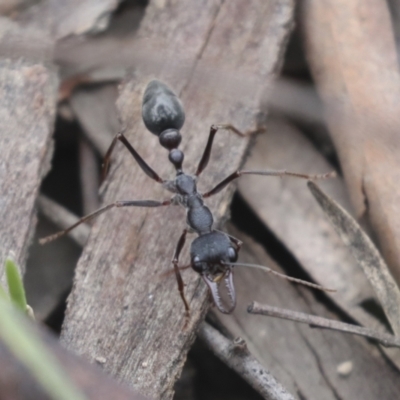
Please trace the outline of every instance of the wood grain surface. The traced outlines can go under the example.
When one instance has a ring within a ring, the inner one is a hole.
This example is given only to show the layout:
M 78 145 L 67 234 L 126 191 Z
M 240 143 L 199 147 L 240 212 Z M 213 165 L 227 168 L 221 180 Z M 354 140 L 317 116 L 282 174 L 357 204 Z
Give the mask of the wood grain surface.
M 2 153 L 0 164 L 0 275 L 2 275 L 4 259 L 12 252 L 19 265 L 24 268 L 28 250 L 35 227 L 35 204 L 41 182 L 50 167 L 50 158 L 52 154 L 52 143 L 51 138 L 55 116 L 56 92 L 58 81 L 56 72 L 46 60 L 39 60 L 48 52 L 44 50 L 23 56 L 17 52 L 22 49 L 14 48 L 15 52 L 9 52 L 14 42 L 18 42 L 31 33 L 20 30 L 15 24 L 8 21 L 2 26 L 3 37 L 0 41 L 0 52 L 4 51 L 4 58 L 0 60 L 0 146 Z

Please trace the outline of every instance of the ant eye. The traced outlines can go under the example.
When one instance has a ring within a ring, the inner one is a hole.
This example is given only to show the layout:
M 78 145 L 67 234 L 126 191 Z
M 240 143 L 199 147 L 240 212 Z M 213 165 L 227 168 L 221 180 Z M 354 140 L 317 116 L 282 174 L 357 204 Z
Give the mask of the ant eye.
M 231 246 L 228 250 L 228 255 L 229 261 L 233 262 L 237 261 L 238 256 L 236 250 L 232 247 Z
M 198 256 L 195 256 L 192 260 L 192 267 L 196 272 L 201 273 L 203 272 L 203 264 Z

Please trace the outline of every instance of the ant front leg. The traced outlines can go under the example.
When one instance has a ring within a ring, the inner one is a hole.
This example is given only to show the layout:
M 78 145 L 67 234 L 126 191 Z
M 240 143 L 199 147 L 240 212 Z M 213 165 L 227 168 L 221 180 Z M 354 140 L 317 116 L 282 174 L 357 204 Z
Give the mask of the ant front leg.
M 209 138 L 196 172 L 194 175 L 199 176 L 204 169 L 205 169 L 208 164 L 215 135 L 216 135 L 217 131 L 221 129 L 228 130 L 232 132 L 241 137 L 246 137 L 256 133 L 261 132 L 265 130 L 265 128 L 260 128 L 251 130 L 244 132 L 242 132 L 238 129 L 232 125 L 228 124 L 224 125 L 212 125 L 210 129 Z
M 128 150 L 134 158 L 138 164 L 140 168 L 144 171 L 147 176 L 159 183 L 163 183 L 164 181 L 143 159 L 136 151 L 126 138 L 123 133 L 125 129 L 118 133 L 114 138 L 105 156 L 103 164 L 103 174 L 102 178 L 104 179 L 108 171 L 109 166 L 112 152 L 116 144 L 119 140 Z
M 229 235 L 230 234 L 225 233 L 229 238 L 230 242 L 237 246 L 237 252 L 239 252 L 243 244 L 243 242 L 242 241 L 238 239 L 233 236 Z
M 179 257 L 182 250 L 186 241 L 187 229 L 184 229 L 182 234 L 180 237 L 176 247 L 172 261 L 176 278 L 178 285 L 178 290 L 185 307 L 185 317 L 186 319 L 184 329 L 187 326 L 190 318 L 190 308 L 187 300 L 184 293 L 184 283 L 180 271 L 178 264 L 179 262 Z

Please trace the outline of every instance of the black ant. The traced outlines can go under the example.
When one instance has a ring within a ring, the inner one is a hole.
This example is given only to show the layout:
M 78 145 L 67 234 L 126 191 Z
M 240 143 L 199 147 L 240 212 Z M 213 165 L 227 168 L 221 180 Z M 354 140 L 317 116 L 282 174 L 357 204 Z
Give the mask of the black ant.
M 141 157 L 131 145 L 122 132 L 118 133 L 113 140 L 106 154 L 104 164 L 104 172 L 107 173 L 112 151 L 119 140 L 128 150 L 141 168 L 150 178 L 163 185 L 163 187 L 175 195 L 167 201 L 139 200 L 117 201 L 105 206 L 86 216 L 70 227 L 60 232 L 40 240 L 43 244 L 63 236 L 80 224 L 92 219 L 114 207 L 156 207 L 172 205 L 181 205 L 187 210 L 187 229 L 183 230 L 176 247 L 172 262 L 178 285 L 179 292 L 185 307 L 187 318 L 190 310 L 189 305 L 184 294 L 184 284 L 179 270 L 191 267 L 200 275 L 209 288 L 213 300 L 220 312 L 228 314 L 232 312 L 236 305 L 236 296 L 233 281 L 233 266 L 239 265 L 260 268 L 286 279 L 320 290 L 331 291 L 318 285 L 286 276 L 263 266 L 236 263 L 242 242 L 226 233 L 213 229 L 214 220 L 211 211 L 204 203 L 204 199 L 220 192 L 231 182 L 243 175 L 250 174 L 269 176 L 289 176 L 306 179 L 321 179 L 333 176 L 333 173 L 318 175 L 309 175 L 290 172 L 283 170 L 240 170 L 236 171 L 223 180 L 208 192 L 202 194 L 197 191 L 196 183 L 198 178 L 206 167 L 209 161 L 214 138 L 219 129 L 226 129 L 242 137 L 248 135 L 241 132 L 231 125 L 211 125 L 208 141 L 194 176 L 184 173 L 182 167 L 184 155 L 178 148 L 182 138 L 180 132 L 185 120 L 185 114 L 183 106 L 180 100 L 167 85 L 157 80 L 153 80 L 147 86 L 143 97 L 142 116 L 145 125 L 150 132 L 158 136 L 160 144 L 169 151 L 169 160 L 176 169 L 176 177 L 172 180 L 163 180 Z M 191 242 L 190 255 L 190 264 L 186 266 L 179 266 L 179 257 L 185 243 L 188 230 L 195 233 L 199 236 Z M 230 300 L 230 304 L 227 308 L 222 302 L 218 286 L 223 279 L 225 282 Z

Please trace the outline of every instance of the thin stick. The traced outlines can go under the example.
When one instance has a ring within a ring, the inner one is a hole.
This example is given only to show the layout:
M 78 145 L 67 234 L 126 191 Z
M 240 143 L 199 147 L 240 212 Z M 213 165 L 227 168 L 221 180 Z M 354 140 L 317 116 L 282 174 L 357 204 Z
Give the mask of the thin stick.
M 293 172 L 285 170 L 241 170 L 243 171 L 238 171 L 239 175 L 252 175 L 275 176 L 281 177 L 288 176 L 305 179 L 313 181 L 314 180 L 322 180 L 331 178 L 335 178 L 337 175 L 335 171 L 331 171 L 327 173 L 321 174 L 308 174 Z
M 83 214 L 87 214 L 99 208 L 99 204 L 98 189 L 100 180 L 96 157 L 93 147 L 89 144 L 87 140 L 82 138 L 79 143 L 79 170 L 83 208 Z
M 273 400 L 294 400 L 294 398 L 254 357 L 249 351 L 244 340 L 239 338 L 231 342 L 216 330 L 206 323 L 202 323 L 198 335 L 200 338 L 218 358 L 235 371 L 266 399 Z
M 248 312 L 251 314 L 257 314 L 279 318 L 307 324 L 312 327 L 316 327 L 324 329 L 328 329 L 362 336 L 376 341 L 386 347 L 400 347 L 400 338 L 386 333 L 380 332 L 367 328 L 334 320 L 308 314 L 294 311 L 257 303 L 258 302 L 253 302 L 248 308 Z

